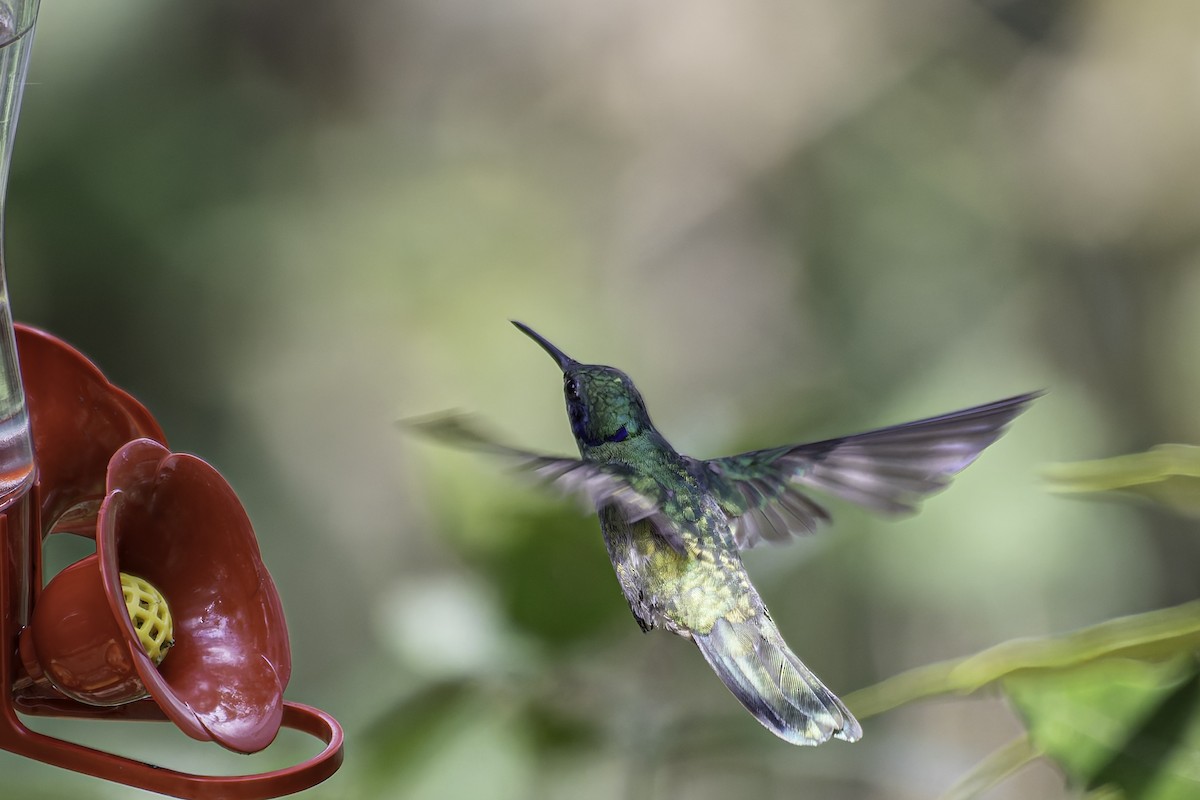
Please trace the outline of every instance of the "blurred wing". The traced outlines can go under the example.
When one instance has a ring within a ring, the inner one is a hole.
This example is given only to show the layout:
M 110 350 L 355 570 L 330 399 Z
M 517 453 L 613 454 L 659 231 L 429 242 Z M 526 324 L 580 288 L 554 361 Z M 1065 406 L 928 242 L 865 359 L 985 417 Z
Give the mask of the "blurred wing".
M 599 464 L 576 459 L 539 454 L 500 443 L 474 426 L 470 417 L 463 414 L 444 414 L 433 417 L 406 422 L 408 426 L 426 435 L 452 445 L 488 452 L 513 459 L 522 470 L 532 473 L 542 482 L 552 486 L 564 494 L 573 495 L 583 502 L 587 511 L 594 511 L 606 505 L 617 506 L 628 524 L 651 518 L 660 535 L 678 552 L 685 553 L 685 546 L 676 527 L 661 511 L 662 490 L 656 481 L 639 476 L 622 464 Z
M 792 536 L 811 532 L 830 516 L 826 510 L 801 492 L 801 488 L 815 489 L 889 516 L 914 511 L 925 497 L 944 488 L 956 474 L 973 462 L 985 448 L 997 440 L 1009 425 L 1041 392 L 1025 394 L 952 413 L 826 441 L 754 451 L 703 462 L 712 491 L 735 522 L 735 539 L 742 549 L 767 541 L 783 541 Z

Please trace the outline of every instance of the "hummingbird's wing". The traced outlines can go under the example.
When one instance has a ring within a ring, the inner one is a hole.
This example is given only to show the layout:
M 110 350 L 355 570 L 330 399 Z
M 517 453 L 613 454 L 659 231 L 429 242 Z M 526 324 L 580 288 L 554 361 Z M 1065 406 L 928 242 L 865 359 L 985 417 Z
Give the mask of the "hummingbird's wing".
M 488 452 L 512 459 L 523 469 L 565 494 L 574 495 L 586 504 L 589 512 L 607 505 L 618 507 L 628 524 L 647 519 L 652 520 L 658 533 L 678 552 L 685 553 L 686 548 L 678 527 L 661 510 L 663 490 L 655 480 L 637 474 L 622 464 L 595 463 L 567 457 L 546 455 L 509 446 L 480 431 L 467 414 L 452 413 L 406 422 L 410 427 L 449 444 Z
M 723 508 L 735 521 L 735 540 L 743 550 L 765 541 L 783 541 L 792 536 L 811 532 L 830 517 L 827 511 L 803 493 L 800 488 L 816 489 L 883 514 L 895 515 L 914 511 L 925 497 L 945 487 L 955 475 L 973 462 L 984 449 L 1000 437 L 1009 423 L 1042 393 L 1034 392 L 942 415 L 859 434 L 819 442 L 766 449 L 701 462 L 712 490 Z

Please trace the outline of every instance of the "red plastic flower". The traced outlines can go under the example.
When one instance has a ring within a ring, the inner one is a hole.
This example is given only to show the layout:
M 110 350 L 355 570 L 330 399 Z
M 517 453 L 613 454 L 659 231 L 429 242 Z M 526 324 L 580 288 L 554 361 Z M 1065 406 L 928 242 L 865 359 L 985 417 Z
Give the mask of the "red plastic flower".
M 280 728 L 283 709 L 282 695 L 291 673 L 289 642 L 280 597 L 262 561 L 250 521 L 232 488 L 212 466 L 194 456 L 172 453 L 153 440 L 139 439 L 124 445 L 109 462 L 106 496 L 99 512 L 97 550 L 107 603 L 124 630 L 125 642 L 139 677 L 168 717 L 193 738 L 210 739 L 238 752 L 255 752 L 269 745 Z M 168 600 L 174 622 L 174 644 L 159 667 L 145 653 L 126 610 L 120 579 L 121 571 L 137 575 L 159 588 Z
M 166 438 L 157 422 L 136 399 L 110 383 L 92 362 L 55 336 L 25 325 L 14 324 L 21 375 L 25 391 L 38 476 L 41 516 L 47 533 L 51 528 L 93 536 L 96 514 L 105 490 L 105 476 L 109 460 L 122 445 L 136 438 L 149 438 L 166 445 Z
M 93 363 L 56 337 L 18 324 L 16 336 L 37 467 L 37 489 L 44 536 L 62 531 L 96 538 L 97 552 L 64 570 L 37 596 L 31 625 L 21 634 L 20 653 L 29 680 L 24 693 L 50 713 L 72 714 L 71 702 L 114 708 L 150 696 L 163 714 L 190 736 L 246 753 L 262 750 L 276 737 L 284 715 L 283 693 L 292 672 L 288 636 L 279 594 L 261 559 L 251 523 L 232 488 L 215 469 L 197 457 L 169 452 L 161 428 L 139 402 L 107 381 Z M 165 598 L 173 620 L 173 645 L 158 666 L 147 654 L 127 611 L 121 583 L 121 572 L 149 581 Z

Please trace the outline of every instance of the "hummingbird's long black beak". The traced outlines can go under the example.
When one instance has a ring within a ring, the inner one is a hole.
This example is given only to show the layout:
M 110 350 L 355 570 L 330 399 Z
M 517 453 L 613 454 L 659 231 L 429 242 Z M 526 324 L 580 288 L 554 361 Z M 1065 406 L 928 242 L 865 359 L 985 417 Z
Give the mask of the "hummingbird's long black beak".
M 564 372 L 571 367 L 579 363 L 571 358 L 550 342 L 527 325 L 515 320 L 511 320 L 512 324 L 535 341 L 554 358 L 560 367 Z

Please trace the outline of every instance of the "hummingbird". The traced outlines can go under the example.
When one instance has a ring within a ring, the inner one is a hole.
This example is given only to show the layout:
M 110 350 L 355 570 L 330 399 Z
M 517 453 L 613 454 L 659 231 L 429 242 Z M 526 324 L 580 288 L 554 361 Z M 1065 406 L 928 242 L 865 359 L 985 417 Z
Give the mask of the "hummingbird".
M 661 628 L 692 641 L 727 688 L 760 723 L 783 740 L 798 745 L 817 745 L 834 738 L 852 742 L 861 739 L 861 726 L 847 707 L 788 647 L 747 572 L 739 551 L 765 543 L 779 543 L 814 531 L 831 516 L 806 490 L 816 490 L 888 516 L 915 511 L 923 498 L 946 487 L 951 478 L 975 460 L 1040 393 L 1032 392 L 926 419 L 813 443 L 785 445 L 702 461 L 678 452 L 654 426 L 642 396 L 627 374 L 611 366 L 579 363 L 524 323 L 512 323 L 541 346 L 561 368 L 568 417 L 580 458 L 546 455 L 502 444 L 477 428 L 465 414 L 442 415 L 416 424 L 441 440 L 510 457 L 544 481 L 580 498 L 597 512 L 606 548 L 624 597 L 643 632 Z

